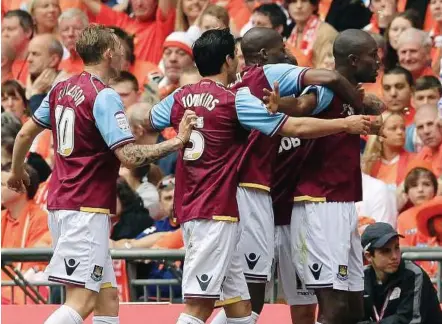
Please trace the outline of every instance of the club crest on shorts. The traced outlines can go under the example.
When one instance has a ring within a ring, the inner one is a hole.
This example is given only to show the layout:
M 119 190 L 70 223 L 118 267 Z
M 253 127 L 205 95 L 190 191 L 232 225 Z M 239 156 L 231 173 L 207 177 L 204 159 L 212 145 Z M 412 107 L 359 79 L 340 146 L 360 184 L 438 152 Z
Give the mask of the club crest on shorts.
M 202 291 L 206 291 L 208 286 L 209 285 L 211 280 L 213 276 L 209 278 L 210 277 L 206 274 L 202 274 L 200 277 L 196 276 L 197 280 Z
M 338 270 L 337 278 L 342 281 L 346 281 L 348 278 L 348 266 L 344 265 L 339 265 Z
M 91 274 L 91 278 L 95 281 L 97 282 L 102 280 L 103 274 L 103 267 L 96 265 L 95 265 L 92 273 Z

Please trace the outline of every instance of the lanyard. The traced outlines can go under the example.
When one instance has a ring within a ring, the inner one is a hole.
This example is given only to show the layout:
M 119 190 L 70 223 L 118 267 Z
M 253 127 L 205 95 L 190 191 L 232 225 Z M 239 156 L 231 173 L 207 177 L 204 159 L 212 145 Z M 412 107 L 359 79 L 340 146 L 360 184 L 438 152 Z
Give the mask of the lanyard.
M 387 294 L 387 295 L 381 310 L 381 312 L 379 315 L 378 313 L 375 305 L 373 305 L 373 309 L 375 317 L 377 323 L 379 323 L 379 322 L 384 316 L 385 311 L 388 305 L 389 300 L 392 293 L 392 290 L 390 290 Z

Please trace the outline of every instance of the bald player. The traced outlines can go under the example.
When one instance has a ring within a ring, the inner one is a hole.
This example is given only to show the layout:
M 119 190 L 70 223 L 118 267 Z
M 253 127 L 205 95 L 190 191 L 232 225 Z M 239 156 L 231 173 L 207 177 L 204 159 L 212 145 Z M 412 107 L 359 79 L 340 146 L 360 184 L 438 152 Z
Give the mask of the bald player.
M 249 137 L 246 150 L 242 157 L 242 162 L 240 168 L 240 181 L 237 195 L 242 227 L 242 233 L 239 247 L 243 269 L 251 297 L 253 316 L 256 322 L 263 307 L 266 283 L 270 280 L 274 255 L 274 222 L 272 202 L 270 191 L 274 166 L 277 153 L 281 140 L 281 136 L 269 137 L 257 131 L 253 131 Z M 242 73 L 238 75 L 236 83 L 232 86 L 233 90 L 248 87 L 254 96 L 262 99 L 264 95 L 263 88 L 272 88 L 275 81 L 279 83 L 281 96 L 300 96 L 307 86 L 317 84 L 327 85 L 355 105 L 360 105 L 359 96 L 355 89 L 344 77 L 333 71 L 303 68 L 293 65 L 295 59 L 286 51 L 282 37 L 273 29 L 256 27 L 247 32 L 242 39 L 241 45 L 245 60 L 246 67 Z M 306 91 L 307 95 L 298 99 L 288 114 L 294 116 L 311 115 L 313 110 L 321 100 L 316 99 L 331 95 L 330 90 L 320 87 L 312 87 Z M 348 133 L 358 134 L 362 131 L 355 119 L 356 115 L 342 120 Z M 213 323 L 226 323 L 221 311 Z M 336 128 L 336 134 L 341 131 Z
M 315 140 L 306 158 L 295 189 L 295 203 L 293 207 L 291 223 L 292 245 L 297 273 L 308 289 L 314 289 L 318 300 L 320 312 L 319 323 L 335 324 L 357 323 L 363 313 L 362 293 L 364 288 L 363 276 L 362 249 L 357 227 L 357 218 L 355 202 L 362 200 L 362 184 L 360 164 L 360 136 L 340 133 Z M 347 79 L 355 86 L 359 83 L 371 83 L 375 82 L 380 63 L 376 43 L 368 33 L 360 30 L 349 29 L 338 35 L 333 47 L 337 72 Z M 344 118 L 355 113 L 354 106 L 336 96 L 332 96 L 321 102 L 319 106 L 326 109 L 317 109 L 317 117 L 326 119 L 333 118 Z

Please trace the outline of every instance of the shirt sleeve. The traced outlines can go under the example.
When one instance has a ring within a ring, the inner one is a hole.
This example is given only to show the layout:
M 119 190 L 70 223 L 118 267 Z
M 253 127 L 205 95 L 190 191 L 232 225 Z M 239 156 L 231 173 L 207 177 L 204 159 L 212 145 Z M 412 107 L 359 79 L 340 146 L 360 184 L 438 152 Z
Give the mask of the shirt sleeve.
M 280 93 L 281 97 L 289 96 L 294 95 L 298 95 L 301 93 L 303 86 L 303 77 L 309 68 L 301 67 L 289 64 L 268 64 L 263 67 L 264 73 L 266 77 L 268 82 L 273 90 L 273 85 L 276 80 L 279 84 Z
M 312 85 L 314 86 L 309 86 L 302 91 L 301 95 L 312 93 L 315 93 L 317 98 L 317 104 L 311 115 L 316 115 L 328 108 L 332 100 L 333 100 L 334 94 L 330 89 L 320 86 Z
M 123 108 L 123 104 L 118 94 L 112 89 L 106 88 L 100 91 L 95 100 L 93 112 L 97 127 L 109 148 L 113 150 L 123 145 L 135 141 L 126 116 Z
M 272 136 L 279 131 L 279 130 L 288 118 L 288 116 L 281 113 L 270 114 L 261 100 L 252 95 L 249 88 L 245 87 L 239 89 L 236 94 L 235 103 L 238 119 L 242 126 L 247 129 L 256 129 L 267 135 Z
M 32 116 L 32 118 L 36 123 L 42 127 L 49 129 L 51 129 L 50 117 L 50 113 L 49 98 L 51 92 L 49 92 L 45 97 L 38 107 L 35 112 Z
M 174 96 L 177 90 L 165 98 L 155 105 L 153 107 L 150 112 L 150 120 L 152 128 L 158 131 L 160 131 L 170 126 L 171 124 L 170 118 L 173 105 L 175 100 Z

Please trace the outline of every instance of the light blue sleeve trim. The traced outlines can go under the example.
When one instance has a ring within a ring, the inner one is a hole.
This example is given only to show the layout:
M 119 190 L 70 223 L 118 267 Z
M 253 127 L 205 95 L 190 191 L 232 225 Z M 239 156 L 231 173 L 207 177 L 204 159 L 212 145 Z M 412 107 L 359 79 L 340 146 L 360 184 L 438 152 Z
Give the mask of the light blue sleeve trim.
M 110 149 L 114 149 L 121 145 L 131 142 L 134 140 L 127 118 L 124 111 L 124 107 L 120 97 L 116 91 L 110 88 L 105 88 L 99 92 L 95 100 L 93 108 L 93 113 L 97 127 L 106 143 Z
M 45 97 L 37 109 L 32 116 L 34 121 L 42 127 L 46 128 L 51 129 L 50 114 L 49 98 L 51 91 L 45 96 Z
M 263 67 L 263 70 L 268 82 L 272 88 L 274 88 L 273 83 L 278 80 L 281 98 L 282 97 L 294 95 L 298 95 L 301 93 L 303 86 L 303 77 L 305 73 L 310 69 L 293 65 L 287 64 L 268 64 Z
M 158 131 L 160 131 L 170 126 L 171 124 L 170 118 L 171 116 L 171 112 L 174 102 L 174 94 L 181 89 L 177 89 L 171 94 L 165 98 L 155 105 L 153 107 L 150 112 L 150 120 L 152 128 Z
M 239 89 L 236 94 L 235 103 L 238 119 L 242 126 L 247 129 L 256 129 L 267 135 L 272 136 L 277 132 L 289 116 L 280 113 L 270 114 L 261 100 L 252 95 L 249 88 L 245 87 Z
M 310 93 L 315 93 L 317 97 L 317 105 L 315 109 L 313 111 L 311 115 L 316 115 L 328 108 L 333 99 L 334 95 L 334 93 L 329 89 L 325 87 L 313 85 L 306 87 L 302 93 L 302 95 Z

